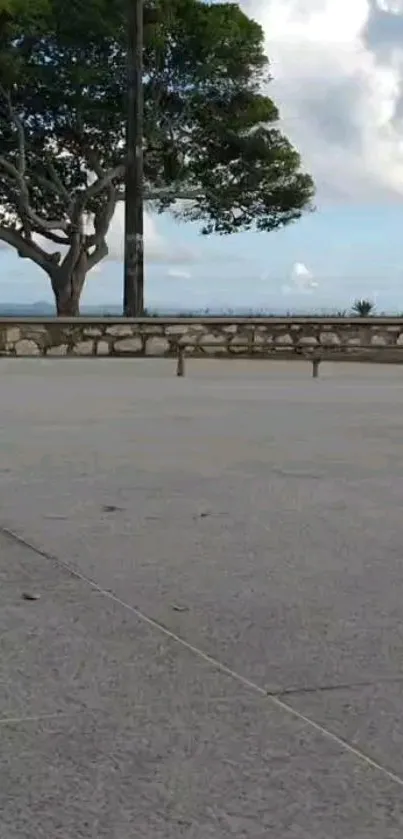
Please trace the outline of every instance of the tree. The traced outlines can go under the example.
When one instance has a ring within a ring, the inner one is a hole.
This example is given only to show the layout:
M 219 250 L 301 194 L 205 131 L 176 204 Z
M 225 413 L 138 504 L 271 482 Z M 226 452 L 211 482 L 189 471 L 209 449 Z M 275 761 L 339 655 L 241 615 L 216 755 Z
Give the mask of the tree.
M 59 315 L 78 315 L 80 295 L 88 272 L 107 255 L 106 236 L 119 199 L 123 201 L 126 63 L 125 0 L 7 0 L 3 18 L 0 13 L 0 239 L 14 247 L 21 257 L 31 259 L 49 275 Z M 269 78 L 261 28 L 232 3 L 206 4 L 199 0 L 146 0 L 144 59 L 145 131 L 144 143 L 145 196 L 158 212 L 174 208 L 181 218 L 202 222 L 202 232 L 225 234 L 248 229 L 272 231 L 296 220 L 311 207 L 314 189 L 311 177 L 302 171 L 299 155 L 279 129 L 277 107 L 261 90 Z
M 354 303 L 352 309 L 353 313 L 361 317 L 367 317 L 374 313 L 375 307 L 375 303 L 369 300 L 363 299 L 357 299 Z

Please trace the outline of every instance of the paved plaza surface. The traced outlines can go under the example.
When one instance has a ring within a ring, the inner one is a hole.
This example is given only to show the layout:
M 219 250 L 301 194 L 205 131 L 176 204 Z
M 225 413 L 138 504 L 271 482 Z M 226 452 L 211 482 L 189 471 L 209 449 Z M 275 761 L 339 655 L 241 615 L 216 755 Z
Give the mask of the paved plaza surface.
M 403 367 L 324 363 L 315 381 L 306 362 L 188 361 L 186 378 L 176 379 L 174 360 L 33 360 L 0 360 L 0 839 L 243 839 L 402 839 L 403 821 Z

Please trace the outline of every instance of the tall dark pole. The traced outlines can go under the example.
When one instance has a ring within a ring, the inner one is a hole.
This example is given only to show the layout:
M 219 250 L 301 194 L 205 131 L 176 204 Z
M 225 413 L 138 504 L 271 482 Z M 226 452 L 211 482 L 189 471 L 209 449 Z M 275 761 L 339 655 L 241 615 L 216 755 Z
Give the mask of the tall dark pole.
M 144 260 L 143 237 L 143 0 L 127 0 L 128 17 L 127 80 L 127 118 L 126 147 L 127 157 L 124 250 L 124 315 L 130 317 L 142 316 L 144 309 Z

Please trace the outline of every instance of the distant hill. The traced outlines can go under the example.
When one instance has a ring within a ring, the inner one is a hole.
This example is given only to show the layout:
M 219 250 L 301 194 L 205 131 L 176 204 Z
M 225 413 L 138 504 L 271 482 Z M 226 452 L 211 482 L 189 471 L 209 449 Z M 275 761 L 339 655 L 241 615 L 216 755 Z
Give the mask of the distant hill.
M 262 308 L 250 309 L 240 307 L 228 308 L 186 308 L 180 305 L 171 307 L 155 305 L 147 310 L 147 315 L 151 317 L 200 317 L 283 317 L 287 316 L 324 317 L 333 317 L 348 316 L 347 312 L 338 312 L 334 310 L 310 310 L 303 309 L 291 311 L 267 311 Z M 0 303 L 0 318 L 10 317 L 14 318 L 25 317 L 39 318 L 44 317 L 52 317 L 56 315 L 55 308 L 52 304 L 46 301 L 37 301 L 33 303 Z M 81 306 L 81 317 L 112 317 L 116 318 L 122 316 L 122 305 L 110 304 L 101 304 L 103 305 Z M 403 317 L 401 313 L 390 313 L 380 312 L 378 316 L 392 316 Z
M 194 309 L 179 307 L 156 306 L 147 310 L 147 315 L 151 317 L 161 316 L 172 317 L 217 317 L 268 316 L 272 313 L 261 310 L 251 310 L 237 308 L 231 309 Z M 45 317 L 52 317 L 56 315 L 55 307 L 50 303 L 43 301 L 39 301 L 31 304 L 7 303 L 0 303 L 0 318 L 11 317 L 15 318 L 24 317 L 40 318 Z M 122 307 L 114 304 L 104 304 L 97 306 L 81 306 L 81 317 L 122 317 Z
M 39 301 L 31 304 L 17 303 L 0 303 L 0 317 L 53 317 L 56 313 L 55 308 L 52 304 L 45 301 Z M 121 315 L 121 307 L 112 305 L 82 307 L 81 315 L 86 316 L 101 317 L 105 315 L 117 316 Z
M 24 304 L 6 303 L 0 303 L 0 317 L 37 316 L 45 315 L 50 317 L 54 312 L 54 308 L 51 304 L 44 303 Z
M 175 307 L 155 306 L 147 311 L 148 316 L 165 316 L 170 317 L 181 316 L 186 317 L 221 316 L 262 316 L 271 314 L 262 310 L 228 309 L 192 309 L 179 306 Z M 32 303 L 0 303 L 0 317 L 37 317 L 52 317 L 56 315 L 55 308 L 52 304 L 45 301 L 39 301 Z M 117 317 L 122 316 L 122 306 L 113 304 L 104 304 L 96 306 L 81 306 L 81 317 L 102 317 L 106 316 Z

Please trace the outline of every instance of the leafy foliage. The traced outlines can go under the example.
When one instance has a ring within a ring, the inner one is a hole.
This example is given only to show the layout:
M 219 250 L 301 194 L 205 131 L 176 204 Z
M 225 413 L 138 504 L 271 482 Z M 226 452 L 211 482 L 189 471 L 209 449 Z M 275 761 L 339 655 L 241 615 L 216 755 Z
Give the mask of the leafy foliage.
M 126 57 L 126 0 L 0 0 L 0 236 L 18 249 L 21 254 L 34 259 L 49 273 L 55 293 L 64 285 L 73 291 L 74 273 L 83 275 L 106 254 L 105 236 L 124 181 Z M 179 207 L 182 218 L 201 221 L 204 233 L 230 233 L 241 229 L 273 230 L 293 221 L 311 206 L 314 190 L 310 176 L 301 171 L 299 155 L 279 130 L 277 109 L 273 102 L 260 91 L 269 78 L 261 28 L 232 3 L 207 4 L 198 0 L 145 0 L 144 86 L 145 110 L 144 163 L 146 194 L 162 212 L 178 198 L 190 199 Z M 63 256 L 58 250 L 49 261 L 38 249 L 37 234 L 69 251 Z M 95 228 L 89 234 L 82 221 L 91 214 Z

